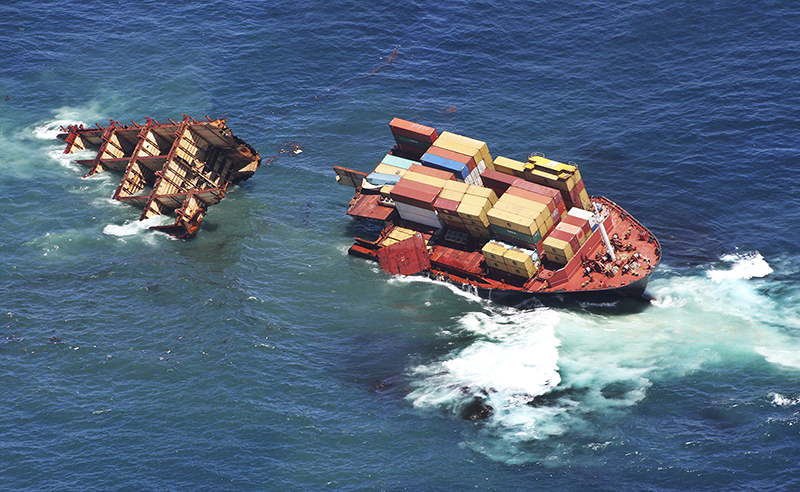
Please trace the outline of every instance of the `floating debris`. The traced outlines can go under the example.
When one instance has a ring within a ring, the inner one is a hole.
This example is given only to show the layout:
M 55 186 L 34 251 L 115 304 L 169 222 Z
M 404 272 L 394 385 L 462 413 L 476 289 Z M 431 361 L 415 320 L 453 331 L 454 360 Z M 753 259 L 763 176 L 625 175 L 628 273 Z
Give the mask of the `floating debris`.
M 177 123 L 170 119 L 168 123 L 162 124 L 151 118 L 146 118 L 146 123 L 127 125 L 111 120 L 107 127 L 86 128 L 82 125 L 69 125 L 58 137 L 67 142 L 65 153 L 97 147 L 98 151 L 94 159 L 75 161 L 90 168 L 84 178 L 105 170 L 123 171 L 123 177 L 112 198 L 144 208 L 139 220 L 143 220 L 159 215 L 175 215 L 175 224 L 150 227 L 180 238 L 191 238 L 197 233 L 208 208 L 224 199 L 227 186 L 250 178 L 261 165 L 261 157 L 255 149 L 233 134 L 226 124 L 226 119 L 199 121 L 183 114 L 183 120 Z

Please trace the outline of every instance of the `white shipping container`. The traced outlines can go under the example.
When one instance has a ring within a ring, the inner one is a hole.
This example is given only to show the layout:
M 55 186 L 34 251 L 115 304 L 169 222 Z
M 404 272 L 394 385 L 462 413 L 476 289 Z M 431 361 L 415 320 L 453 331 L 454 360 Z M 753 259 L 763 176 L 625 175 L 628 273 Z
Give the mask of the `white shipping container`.
M 436 228 L 442 228 L 443 225 L 438 215 L 435 211 L 424 209 L 403 203 L 395 202 L 395 206 L 399 214 L 402 219 L 421 224 Z

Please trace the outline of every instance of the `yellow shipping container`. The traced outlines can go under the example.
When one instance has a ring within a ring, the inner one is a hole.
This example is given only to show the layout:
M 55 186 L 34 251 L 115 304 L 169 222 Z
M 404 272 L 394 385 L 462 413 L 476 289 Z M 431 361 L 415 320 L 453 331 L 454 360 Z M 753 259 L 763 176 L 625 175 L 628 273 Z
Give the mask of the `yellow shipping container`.
M 558 264 L 562 265 L 566 265 L 572 257 L 567 257 L 563 255 L 552 253 L 546 253 L 547 258 L 551 261 Z
M 579 194 L 581 204 L 584 210 L 592 211 L 592 208 L 591 201 L 588 195 L 588 193 L 584 188 Z
M 506 200 L 502 200 L 495 204 L 493 208 L 506 211 L 514 214 L 524 216 L 528 216 L 532 217 L 532 210 L 526 208 L 520 205 L 511 202 Z
M 569 164 L 566 164 L 546 158 L 542 156 L 532 156 L 527 160 L 531 169 L 535 168 L 540 169 L 551 174 L 557 175 L 563 173 L 573 174 L 577 171 L 577 167 Z
M 545 217 L 545 221 L 544 223 L 548 232 L 553 229 L 554 223 L 551 215 L 547 214 Z M 543 234 L 542 236 L 543 238 L 547 235 Z
M 533 236 L 537 230 L 537 226 L 534 219 L 528 216 L 523 216 L 512 214 L 508 229 L 525 234 L 529 236 Z
M 458 202 L 461 202 L 465 194 L 462 192 L 451 190 L 445 188 L 439 193 L 438 197 L 441 198 Z
M 485 258 L 486 265 L 491 268 L 492 268 L 507 272 L 507 268 L 506 264 L 502 261 L 498 261 L 493 259 Z
M 561 179 L 557 176 L 538 169 L 528 170 L 527 168 L 524 176 L 526 180 L 563 191 L 569 191 L 574 187 L 574 183 L 568 183 L 567 179 L 568 176 Z
M 525 170 L 525 163 L 500 156 L 498 156 L 494 161 L 494 170 L 518 177 L 525 177 L 524 168 Z
M 386 185 L 382 187 L 381 186 L 380 193 L 383 197 L 390 198 L 390 194 L 394 186 L 392 185 Z
M 408 171 L 404 174 L 402 179 L 406 179 L 434 186 L 438 188 L 442 188 L 449 181 L 439 178 L 423 174 Z
M 398 240 L 403 240 L 412 237 L 415 233 L 414 231 L 406 228 L 396 227 L 386 236 Z
M 458 141 L 443 139 L 440 135 L 433 144 L 433 146 L 455 152 L 472 157 L 472 159 L 476 162 L 476 166 L 480 161 L 485 161 L 486 159 L 478 148 L 471 147 Z
M 528 278 L 532 277 L 537 272 L 537 266 L 530 256 L 520 251 L 512 249 L 506 251 L 503 258 L 509 272 Z
M 548 211 L 548 205 L 522 197 L 509 194 L 504 194 L 498 201 L 515 205 L 530 211 L 532 217 L 537 217 L 544 212 Z
M 536 227 L 542 237 L 546 237 L 550 230 L 547 226 L 546 223 L 540 223 L 542 224 L 537 224 Z
M 543 245 L 548 258 L 552 256 L 560 256 L 564 257 L 568 260 L 574 256 L 574 253 L 568 241 L 557 239 L 549 236 L 543 241 Z
M 465 225 L 482 226 L 488 227 L 490 224 L 486 211 L 481 207 L 474 205 L 461 203 L 457 211 L 458 215 Z
M 448 180 L 443 187 L 444 190 L 452 191 L 457 193 L 466 194 L 469 187 L 469 185 L 463 182 L 458 181 Z
M 533 218 L 517 214 L 503 210 L 494 207 L 487 213 L 487 217 L 491 225 L 495 225 L 500 227 L 532 236 L 538 229 Z
M 485 227 L 483 224 L 477 225 L 473 225 L 465 223 L 465 227 L 470 235 L 477 238 L 484 239 L 488 239 L 492 237 L 492 234 L 487 224 Z
M 377 173 L 393 175 L 399 176 L 403 176 L 408 170 L 402 168 L 386 164 L 380 163 L 375 168 L 373 172 Z
M 482 249 L 482 252 L 485 258 L 494 260 L 502 262 L 504 253 L 507 249 L 500 244 L 494 241 L 491 241 L 486 243 Z
M 468 148 L 475 149 L 480 156 L 480 159 L 475 159 L 476 163 L 482 159 L 487 167 L 492 166 L 492 159 L 488 150 L 488 146 L 485 142 L 449 132 L 443 132 L 437 139 L 434 144 L 435 145 L 439 142 L 455 143 L 464 146 Z
M 468 190 L 467 188 L 466 194 L 480 197 L 488 199 L 491 204 L 495 204 L 498 200 L 496 193 L 491 188 L 487 188 L 482 186 L 472 185 L 468 185 Z
M 471 206 L 480 207 L 484 212 L 488 212 L 492 208 L 492 204 L 488 198 L 478 196 L 474 195 L 465 194 L 461 201 L 462 205 L 466 204 Z
M 496 225 L 505 228 L 510 229 L 510 225 L 512 218 L 516 215 L 509 212 L 501 209 L 495 206 L 487 213 L 487 217 L 491 225 Z
M 550 215 L 547 205 L 520 197 L 508 194 L 504 194 L 493 207 L 526 217 L 531 218 L 536 225 L 532 230 L 536 230 L 546 225 L 546 220 Z

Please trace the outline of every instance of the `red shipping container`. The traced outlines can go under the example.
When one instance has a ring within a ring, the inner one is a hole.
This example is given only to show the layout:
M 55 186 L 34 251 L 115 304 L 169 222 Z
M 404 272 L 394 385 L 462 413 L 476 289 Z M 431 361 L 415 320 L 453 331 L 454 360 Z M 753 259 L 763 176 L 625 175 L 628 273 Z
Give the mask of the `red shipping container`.
M 513 186 L 546 196 L 554 198 L 556 204 L 563 203 L 563 198 L 559 190 L 528 181 L 523 178 L 516 178 L 512 185 Z
M 583 229 L 579 226 L 567 223 L 562 221 L 556 228 L 556 230 L 563 231 L 567 233 L 575 236 L 579 241 L 579 243 L 583 243 L 586 235 Z
M 413 147 L 407 145 L 397 144 L 396 147 L 401 153 L 400 157 L 408 158 L 414 160 L 418 161 L 421 157 L 427 151 Z
M 447 229 L 451 229 L 466 233 L 468 232 L 466 227 L 462 222 L 458 222 L 449 220 L 443 220 L 444 225 Z
M 434 145 L 428 148 L 427 153 L 455 161 L 456 162 L 466 165 L 471 172 L 477 165 L 472 156 L 445 149 Z
M 580 247 L 580 243 L 577 237 L 564 231 L 555 229 L 547 236 L 556 239 L 558 239 L 569 242 L 570 245 L 573 251 L 576 255 Z
M 533 192 L 512 186 L 505 192 L 510 195 L 516 196 L 547 205 L 549 213 L 552 213 L 556 209 L 555 200 L 549 197 Z
M 518 178 L 514 176 L 491 169 L 487 169 L 480 175 L 483 182 L 483 186 L 494 190 L 498 197 L 502 195 Z
M 457 209 L 460 203 L 460 202 L 453 200 L 446 199 L 439 197 L 434 202 L 434 208 L 437 212 L 441 213 L 445 213 L 450 215 L 457 216 Z
M 433 143 L 438 137 L 437 131 L 434 128 L 415 123 L 397 118 L 394 118 L 389 124 L 391 130 L 393 134 L 400 135 L 404 137 L 429 143 Z
M 393 188 L 390 195 L 393 200 L 402 203 L 433 211 L 434 209 L 433 204 L 442 188 L 405 179 L 401 179 Z
M 421 165 L 422 164 L 413 164 L 409 167 L 408 171 L 447 180 L 456 180 L 455 175 L 450 172 L 437 169 Z
M 580 227 L 583 232 L 585 236 L 589 236 L 592 232 L 591 227 L 589 220 L 570 215 L 568 215 L 561 221 L 567 224 L 574 225 Z

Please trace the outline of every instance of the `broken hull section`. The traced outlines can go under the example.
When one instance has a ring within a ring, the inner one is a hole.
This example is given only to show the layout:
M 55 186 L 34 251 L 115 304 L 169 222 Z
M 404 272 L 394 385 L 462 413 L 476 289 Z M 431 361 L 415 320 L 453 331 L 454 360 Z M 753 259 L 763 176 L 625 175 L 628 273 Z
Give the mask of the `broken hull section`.
M 96 158 L 76 161 L 90 169 L 84 177 L 108 170 L 122 172 L 122 178 L 112 198 L 142 208 L 140 221 L 159 215 L 175 215 L 175 222 L 171 225 L 151 227 L 179 238 L 191 238 L 198 232 L 208 208 L 219 203 L 223 199 L 228 186 L 250 178 L 261 164 L 261 156 L 252 147 L 234 135 L 223 119 L 199 121 L 185 115 L 181 122 L 160 123 L 148 117 L 144 125 L 135 124 L 125 125 L 112 120 L 108 126 L 84 127 L 80 125 L 69 125 L 58 137 L 66 142 L 65 154 L 91 148 L 97 148 Z

